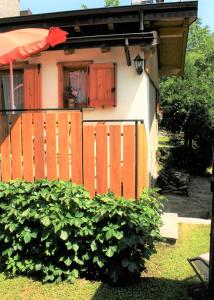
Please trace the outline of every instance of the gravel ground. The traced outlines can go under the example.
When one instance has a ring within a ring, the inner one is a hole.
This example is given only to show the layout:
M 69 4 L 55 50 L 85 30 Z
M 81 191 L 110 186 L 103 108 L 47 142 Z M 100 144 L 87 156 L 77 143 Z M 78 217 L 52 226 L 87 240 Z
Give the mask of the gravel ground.
M 179 217 L 185 217 L 200 218 L 209 219 L 211 214 L 211 207 L 212 195 L 210 189 L 210 179 L 205 177 L 200 177 L 192 176 L 190 181 L 189 188 L 189 198 L 183 194 L 179 192 L 175 193 L 168 193 L 164 195 L 168 198 L 168 200 L 165 205 L 165 212 L 169 212 L 178 213 Z

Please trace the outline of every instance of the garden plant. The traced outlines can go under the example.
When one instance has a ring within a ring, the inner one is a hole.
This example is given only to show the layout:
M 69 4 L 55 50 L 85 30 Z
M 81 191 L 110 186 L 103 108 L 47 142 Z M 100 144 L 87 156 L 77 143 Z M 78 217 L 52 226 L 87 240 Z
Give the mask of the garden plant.
M 111 193 L 104 195 L 98 195 L 92 200 L 85 188 L 68 182 L 40 180 L 33 183 L 21 181 L 14 181 L 7 183 L 0 183 L 0 248 L 1 268 L 8 276 L 25 275 L 47 282 L 67 280 L 73 282 L 79 277 L 99 279 L 113 283 L 123 282 L 125 278 L 129 280 L 139 278 L 140 274 L 145 268 L 145 263 L 155 251 L 155 242 L 161 240 L 159 229 L 161 223 L 162 199 L 156 191 L 151 189 L 144 191 L 139 201 L 118 199 Z

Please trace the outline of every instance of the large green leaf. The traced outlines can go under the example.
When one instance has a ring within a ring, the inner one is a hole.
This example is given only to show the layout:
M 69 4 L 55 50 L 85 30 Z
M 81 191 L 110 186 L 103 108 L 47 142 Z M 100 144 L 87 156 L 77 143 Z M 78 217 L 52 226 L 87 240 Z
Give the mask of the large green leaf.
M 69 241 L 67 241 L 66 244 L 67 250 L 71 250 L 73 248 L 73 244 Z
M 64 260 L 64 262 L 66 266 L 70 266 L 72 262 L 72 261 L 68 256 L 66 260 Z
M 68 235 L 67 231 L 63 231 L 63 229 L 60 234 L 60 238 L 63 240 L 67 240 L 68 239 Z
M 111 257 L 114 255 L 114 252 L 110 249 L 109 248 L 106 252 L 106 256 Z
M 109 240 L 112 238 L 113 234 L 113 230 L 111 229 L 109 229 L 106 233 L 106 239 Z
M 40 271 L 42 269 L 42 265 L 43 264 L 39 263 L 35 265 L 35 269 L 36 271 Z
M 96 251 L 97 249 L 97 245 L 95 241 L 94 240 L 91 244 L 91 246 L 90 246 L 92 251 Z
M 79 247 L 78 244 L 73 244 L 72 248 L 73 248 L 74 251 L 78 251 Z
M 27 231 L 26 233 L 25 231 L 23 238 L 24 236 L 24 241 L 26 244 L 30 242 L 31 240 L 31 233 Z
M 15 223 L 11 223 L 13 224 L 10 224 L 9 228 L 10 232 L 14 232 L 15 230 L 18 226 L 19 225 Z
M 48 226 L 51 224 L 50 218 L 47 216 L 46 216 L 42 218 L 41 221 L 43 225 L 47 227 Z

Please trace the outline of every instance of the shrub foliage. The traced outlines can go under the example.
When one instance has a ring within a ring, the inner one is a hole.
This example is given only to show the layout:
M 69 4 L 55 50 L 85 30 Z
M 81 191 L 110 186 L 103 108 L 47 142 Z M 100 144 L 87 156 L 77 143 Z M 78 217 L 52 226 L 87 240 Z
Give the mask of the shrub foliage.
M 7 183 L 0 183 L 0 254 L 2 270 L 11 276 L 21 274 L 35 277 L 47 282 L 66 280 L 73 282 L 80 276 L 95 278 L 117 282 L 129 277 L 136 278 L 145 267 L 145 262 L 155 250 L 154 242 L 160 240 L 159 227 L 161 223 L 160 216 L 162 208 L 161 200 L 156 190 L 149 190 L 144 192 L 139 202 L 131 200 L 118 199 L 111 193 L 90 199 L 89 193 L 81 186 L 61 181 L 51 181 L 43 180 L 32 183 L 20 181 L 15 181 Z

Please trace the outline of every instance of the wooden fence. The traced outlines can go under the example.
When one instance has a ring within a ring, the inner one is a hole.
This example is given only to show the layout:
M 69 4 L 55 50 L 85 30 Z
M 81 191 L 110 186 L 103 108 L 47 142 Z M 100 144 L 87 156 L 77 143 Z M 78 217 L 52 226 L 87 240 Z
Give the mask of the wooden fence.
M 2 181 L 8 181 L 12 179 L 23 179 L 27 181 L 31 181 L 38 179 L 46 178 L 50 180 L 60 179 L 61 180 L 72 181 L 78 184 L 83 183 L 93 196 L 97 193 L 105 193 L 112 190 L 118 196 L 122 195 L 126 198 L 134 198 L 139 196 L 142 188 L 148 186 L 148 162 L 147 164 L 148 150 L 145 129 L 143 124 L 133 124 L 121 123 L 117 124 L 99 123 L 82 123 L 82 113 L 78 111 L 59 111 L 57 112 L 28 112 L 17 115 L 0 115 L 0 149 L 1 157 L 0 168 L 1 172 L 0 176 Z

